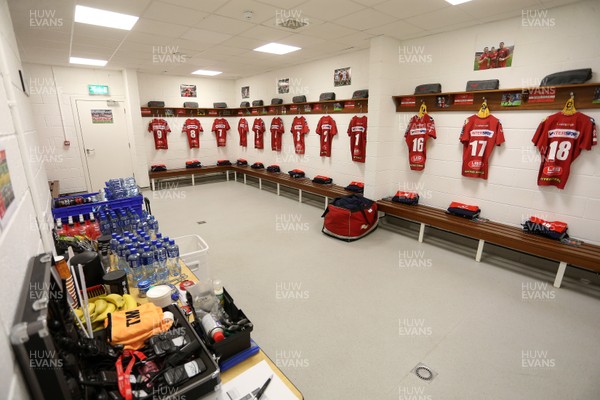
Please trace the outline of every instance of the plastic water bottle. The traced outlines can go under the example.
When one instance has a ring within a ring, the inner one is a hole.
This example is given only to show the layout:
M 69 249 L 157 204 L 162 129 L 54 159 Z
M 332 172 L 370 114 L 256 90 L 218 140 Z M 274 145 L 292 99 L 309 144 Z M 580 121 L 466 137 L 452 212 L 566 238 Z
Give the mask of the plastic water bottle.
M 119 245 L 118 238 L 119 238 L 117 233 L 112 233 L 112 237 L 110 241 L 110 252 L 109 257 L 111 261 L 110 264 L 111 269 L 114 269 L 116 264 L 117 251 L 118 243 Z
M 156 252 L 155 250 L 156 259 L 157 265 L 158 263 L 156 277 L 157 283 L 167 283 L 169 275 L 169 270 L 167 266 L 167 251 L 163 248 L 163 244 L 164 243 L 160 242 L 156 244 Z
M 134 248 L 128 258 L 130 273 L 129 275 L 135 286 L 144 278 L 144 271 L 138 251 Z
M 148 280 L 151 284 L 155 284 L 156 280 L 155 268 L 154 261 L 154 253 L 150 251 L 149 246 L 145 246 L 141 258 L 142 267 L 144 271 L 144 280 Z
M 116 213 L 113 211 L 111 211 L 110 216 L 111 231 L 115 233 L 121 233 L 121 231 L 119 228 L 118 219 Z
M 181 274 L 181 268 L 179 254 L 179 246 L 175 242 L 175 241 L 171 239 L 167 248 L 168 256 L 168 263 L 170 274 L 175 277 L 179 277 Z
M 147 225 L 148 227 L 148 235 L 149 235 L 151 239 L 155 239 L 157 237 L 155 236 L 157 231 L 156 228 L 155 220 L 154 216 L 150 215 L 148 219 Z

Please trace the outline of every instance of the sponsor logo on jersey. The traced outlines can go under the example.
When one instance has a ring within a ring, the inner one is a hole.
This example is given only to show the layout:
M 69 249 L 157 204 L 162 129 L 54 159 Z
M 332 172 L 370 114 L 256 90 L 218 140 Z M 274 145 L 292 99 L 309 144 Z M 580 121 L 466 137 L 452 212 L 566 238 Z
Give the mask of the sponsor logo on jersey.
M 421 155 L 412 155 L 410 158 L 410 162 L 413 163 L 418 163 L 424 161 L 424 157 Z
M 481 169 L 483 165 L 483 161 L 479 160 L 472 160 L 468 162 L 468 167 L 475 170 L 479 170 Z
M 545 166 L 543 170 L 543 174 L 547 176 L 560 175 L 562 172 L 562 167 L 558 166 Z
M 352 132 L 357 132 L 361 133 L 365 131 L 365 128 L 361 126 L 355 126 L 357 127 L 352 127 Z
M 418 128 L 416 129 L 412 129 L 410 132 L 410 134 L 411 136 L 416 135 L 425 135 L 427 130 L 424 128 Z
M 328 124 L 324 124 L 320 127 L 324 130 L 331 130 L 332 126 L 333 125 Z
M 218 129 L 225 129 L 226 127 L 226 125 L 224 124 L 219 124 L 215 125 L 215 128 Z
M 580 133 L 579 131 L 571 129 L 554 129 L 548 131 L 548 138 L 565 138 L 576 139 L 579 137 Z
M 494 131 L 492 131 L 488 129 L 475 129 L 477 130 L 472 130 L 470 134 L 472 138 L 473 137 L 486 137 L 490 138 L 494 136 Z
M 301 125 L 295 125 L 293 129 L 296 130 L 302 130 L 303 126 Z

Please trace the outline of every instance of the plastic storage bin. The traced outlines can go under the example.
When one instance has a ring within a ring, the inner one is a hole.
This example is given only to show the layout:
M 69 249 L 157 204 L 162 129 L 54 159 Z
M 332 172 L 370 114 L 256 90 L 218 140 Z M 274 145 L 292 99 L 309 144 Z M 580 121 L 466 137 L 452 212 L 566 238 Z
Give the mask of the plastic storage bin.
M 173 238 L 179 247 L 180 254 L 180 258 L 196 276 L 200 281 L 204 281 L 210 279 L 210 272 L 208 264 L 208 251 L 209 247 L 205 241 L 198 235 L 187 235 L 182 237 Z
M 104 201 L 97 202 L 58 208 L 52 208 L 53 219 L 62 218 L 64 219 L 70 216 L 76 216 L 83 213 L 87 217 L 90 212 L 95 212 L 100 208 L 107 205 L 110 209 L 125 208 L 130 207 L 141 216 L 142 213 L 143 201 L 143 196 L 141 194 L 136 196 L 128 198 Z M 87 198 L 98 194 L 97 192 L 95 193 L 84 194 L 79 196 L 65 196 L 60 198 L 79 197 Z

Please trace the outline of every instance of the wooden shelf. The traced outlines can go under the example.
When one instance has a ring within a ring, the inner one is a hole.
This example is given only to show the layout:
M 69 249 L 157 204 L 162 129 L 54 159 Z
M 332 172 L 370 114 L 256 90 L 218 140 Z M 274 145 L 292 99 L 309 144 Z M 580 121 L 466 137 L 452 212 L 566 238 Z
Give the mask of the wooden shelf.
M 448 92 L 432 94 L 392 96 L 396 106 L 396 112 L 417 112 L 424 101 L 429 112 L 466 111 L 478 111 L 484 99 L 487 100 L 488 106 L 492 112 L 497 111 L 551 110 L 562 110 L 566 102 L 573 93 L 576 109 L 593 109 L 600 108 L 600 104 L 592 103 L 596 89 L 600 89 L 600 83 L 589 83 L 591 84 L 566 85 L 551 87 L 527 88 L 514 88 L 466 92 Z M 505 106 L 501 104 L 503 94 L 521 94 L 522 102 L 520 106 Z M 531 102 L 530 95 L 554 96 L 549 102 Z M 457 98 L 467 95 L 473 95 L 473 104 L 464 104 L 456 103 Z M 450 105 L 444 108 L 439 106 L 437 100 L 439 96 L 445 96 L 451 100 Z M 415 99 L 414 104 L 406 104 L 408 99 Z
M 251 117 L 283 115 L 329 114 L 362 114 L 368 112 L 368 99 L 363 98 L 359 99 L 332 100 L 312 102 L 298 103 L 275 105 L 267 105 L 255 107 L 239 108 L 191 108 L 169 107 L 141 107 L 141 113 L 142 117 L 180 117 L 184 118 L 197 117 L 239 117 L 244 116 Z M 339 102 L 340 109 L 335 110 L 334 105 Z

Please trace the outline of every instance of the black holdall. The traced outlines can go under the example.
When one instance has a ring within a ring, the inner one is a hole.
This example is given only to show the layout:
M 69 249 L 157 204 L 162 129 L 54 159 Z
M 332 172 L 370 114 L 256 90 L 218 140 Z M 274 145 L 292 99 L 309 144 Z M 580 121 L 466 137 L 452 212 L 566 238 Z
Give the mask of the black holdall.
M 292 178 L 304 178 L 305 176 L 305 175 L 304 171 L 297 169 L 295 169 L 287 172 Z
M 196 102 L 184 102 L 183 107 L 186 108 L 198 108 L 199 106 L 200 105 Z
M 478 91 L 491 90 L 495 90 L 499 88 L 499 79 L 492 79 L 490 80 L 482 80 L 468 81 L 466 85 L 466 91 Z
M 548 75 L 541 80 L 540 86 L 552 86 L 574 84 L 582 84 L 591 79 L 592 77 L 592 68 L 587 68 L 583 69 L 564 71 Z
M 252 106 L 254 107 L 263 106 L 264 104 L 263 100 L 255 100 L 252 102 Z
M 185 167 L 189 169 L 192 168 L 201 168 L 202 166 L 200 161 L 198 160 L 189 160 L 191 161 L 186 161 Z
M 324 92 L 326 93 L 321 93 L 319 97 L 319 101 L 325 101 L 334 100 L 336 99 L 336 95 L 335 92 Z
M 256 162 L 250 166 L 252 167 L 250 168 L 257 169 L 264 169 L 264 164 L 260 162 Z
M 240 108 L 246 108 L 250 107 L 250 102 L 246 101 L 242 101 L 240 104 Z
M 271 105 L 279 105 L 283 104 L 283 99 L 279 98 L 274 98 L 272 99 L 271 100 Z
M 241 159 L 241 158 L 237 160 L 236 163 L 237 166 L 247 166 L 248 164 L 247 160 L 245 159 Z
M 353 93 L 352 98 L 353 99 L 359 99 L 368 98 L 369 96 L 369 91 L 368 89 L 364 89 L 362 90 L 358 90 Z
M 322 184 L 332 184 L 333 182 L 332 178 L 326 176 L 316 175 L 312 180 L 313 183 Z
M 299 96 L 294 96 L 292 100 L 293 103 L 303 103 L 307 101 L 305 95 L 301 95 Z
M 166 165 L 162 164 L 155 164 L 151 165 L 151 172 L 160 172 L 167 171 L 167 169 Z
M 164 108 L 165 106 L 165 102 L 163 101 L 148 101 L 147 106 L 150 107 Z
M 442 89 L 441 84 L 439 83 L 433 83 L 429 84 L 424 84 L 417 86 L 416 86 L 414 94 L 418 95 L 421 94 L 430 94 L 441 93 Z
M 271 165 L 266 168 L 266 169 L 268 172 L 275 173 L 281 172 L 280 167 L 277 165 Z
M 224 102 L 215 102 L 214 104 L 213 102 L 213 107 L 216 108 L 227 108 L 227 104 Z
M 228 160 L 218 160 L 217 162 L 217 166 L 230 166 L 233 164 Z

